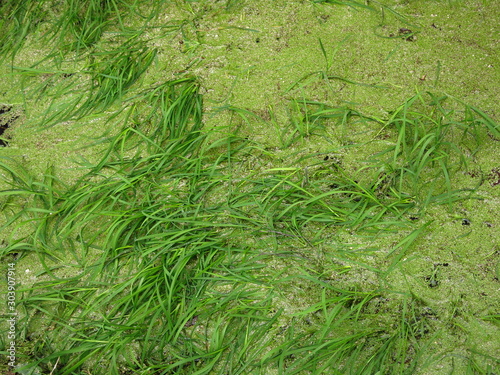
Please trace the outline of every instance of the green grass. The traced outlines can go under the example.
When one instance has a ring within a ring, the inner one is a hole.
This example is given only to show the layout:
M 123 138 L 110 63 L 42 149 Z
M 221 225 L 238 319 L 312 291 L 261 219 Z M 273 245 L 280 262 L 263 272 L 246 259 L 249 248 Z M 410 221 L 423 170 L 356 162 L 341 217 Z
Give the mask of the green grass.
M 234 15 L 246 8 L 246 2 L 160 2 L 152 8 L 137 1 L 74 1 L 58 8 L 56 2 L 2 2 L 1 41 L 0 55 L 11 63 L 6 76 L 23 90 L 12 97 L 24 110 L 23 123 L 36 135 L 82 131 L 81 157 L 68 171 L 49 162 L 35 165 L 9 146 L 0 160 L 2 222 L 0 256 L 5 263 L 17 263 L 17 354 L 20 373 L 69 374 L 495 374 L 500 367 L 497 354 L 498 314 L 494 303 L 471 297 L 452 273 L 465 278 L 479 266 L 498 271 L 495 246 L 473 254 L 454 244 L 477 234 L 448 229 L 456 238 L 436 242 L 436 229 L 462 219 L 472 206 L 496 198 L 485 190 L 487 171 L 473 172 L 484 154 L 499 137 L 500 128 L 491 115 L 448 93 L 418 90 L 381 114 L 350 101 L 336 102 L 329 98 L 344 89 L 389 92 L 388 84 L 367 83 L 335 71 L 335 60 L 350 38 L 339 41 L 330 57 L 325 39 L 312 46 L 324 59 L 324 69 L 312 69 L 289 81 L 280 104 L 264 103 L 265 112 L 232 103 L 238 79 L 220 101 L 206 101 L 204 80 L 194 74 L 197 49 L 203 47 L 204 14 Z M 379 17 L 391 7 L 373 2 L 316 2 L 313 9 L 342 5 L 355 14 L 369 11 Z M 29 35 L 41 35 L 50 41 L 36 60 L 26 64 L 19 57 L 33 46 Z M 190 64 L 184 73 L 165 62 L 165 48 L 178 47 Z M 0 350 L 5 354 L 8 344 L 5 325 L 1 325 Z M 251 136 L 261 128 L 273 136 L 268 143 Z M 491 299 L 495 286 L 489 278 L 483 293 Z M 480 173 L 481 181 L 464 180 L 465 173 Z M 165 24 L 160 21 L 168 10 L 175 14 Z M 28 264 L 34 277 L 21 274 Z M 323 101 L 316 92 L 327 93 Z

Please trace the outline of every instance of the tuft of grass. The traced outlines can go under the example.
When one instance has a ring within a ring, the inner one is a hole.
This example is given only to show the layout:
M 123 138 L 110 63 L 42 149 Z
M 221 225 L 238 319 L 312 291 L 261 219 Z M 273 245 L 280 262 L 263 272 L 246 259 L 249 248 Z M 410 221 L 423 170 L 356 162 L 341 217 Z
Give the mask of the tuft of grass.
M 131 88 L 153 62 L 156 55 L 156 50 L 151 50 L 145 47 L 140 42 L 132 41 L 121 46 L 115 50 L 91 53 L 92 62 L 87 68 L 83 75 L 88 77 L 88 87 L 83 93 L 79 86 L 74 86 L 75 80 L 58 85 L 52 101 L 45 112 L 41 116 L 41 124 L 45 127 L 49 127 L 65 121 L 79 119 L 88 115 L 106 111 L 110 106 L 118 100 L 123 99 Z M 64 94 L 71 98 L 62 104 L 60 99 Z M 82 76 L 81 72 L 77 75 Z
M 0 9 L 2 16 L 0 20 L 0 57 L 13 60 L 26 41 L 36 35 L 53 47 L 53 51 L 47 56 L 56 58 L 61 55 L 61 51 L 67 52 L 74 51 L 78 55 L 83 54 L 96 45 L 102 39 L 105 32 L 112 31 L 127 34 L 126 20 L 130 15 L 140 14 L 139 2 L 126 0 L 71 0 L 61 3 L 48 0 L 39 1 L 27 0 L 17 1 L 7 0 L 0 3 Z M 152 14 L 146 17 L 146 25 L 156 14 L 159 10 L 154 8 Z M 144 29 L 136 29 L 135 36 L 141 34 Z
M 445 95 L 439 97 L 428 92 L 429 101 L 421 93 L 417 93 L 393 112 L 375 138 L 386 132 L 394 131 L 396 141 L 389 147 L 375 154 L 373 158 L 374 164 L 367 168 L 377 168 L 378 178 L 373 186 L 380 191 L 407 191 L 409 195 L 415 197 L 425 206 L 432 202 L 449 203 L 471 195 L 467 190 L 453 190 L 452 185 L 453 173 L 459 169 L 468 166 L 467 152 L 474 154 L 487 135 L 486 130 L 495 135 L 499 127 L 485 113 L 478 113 L 466 104 L 463 112 L 457 112 L 452 102 L 448 109 L 444 104 L 449 97 Z M 443 185 L 447 190 L 442 190 Z
M 2 16 L 0 19 L 0 56 L 13 59 L 14 57 L 22 47 L 28 35 L 34 31 L 42 19 L 44 19 L 47 13 L 44 7 L 44 1 L 3 1 L 0 4 L 0 12 Z
M 225 285 L 240 282 L 244 269 L 256 269 L 255 261 L 242 262 L 247 253 L 234 247 L 229 258 L 227 241 L 217 233 L 228 224 L 218 224 L 214 217 L 221 212 L 219 205 L 206 207 L 203 198 L 211 189 L 204 180 L 218 176 L 206 168 L 207 159 L 201 147 L 204 137 L 201 133 L 201 99 L 196 81 L 189 79 L 181 79 L 151 89 L 137 98 L 136 106 L 151 104 L 151 112 L 145 116 L 155 127 L 144 126 L 144 131 L 128 126 L 110 141 L 109 148 L 100 162 L 72 186 L 59 186 L 49 173 L 42 182 L 33 181 L 24 170 L 2 165 L 11 176 L 12 189 L 3 191 L 2 195 L 20 199 L 28 195 L 32 205 L 16 213 L 8 224 L 20 221 L 34 225 L 33 233 L 22 240 L 11 242 L 2 254 L 24 249 L 33 249 L 50 280 L 39 282 L 23 292 L 25 296 L 19 303 L 25 314 L 20 322 L 27 337 L 41 324 L 51 327 L 51 338 L 43 339 L 44 345 L 35 345 L 31 358 L 22 358 L 26 369 L 36 367 L 48 372 L 57 362 L 62 374 L 70 374 L 96 364 L 105 372 L 117 373 L 124 366 L 137 371 L 160 371 L 180 373 L 209 372 L 224 354 L 228 368 L 247 367 L 258 353 L 249 352 L 249 344 L 267 340 L 266 333 L 279 315 L 269 314 L 270 299 L 257 290 L 241 287 L 227 294 L 215 291 Z M 66 277 L 60 274 L 67 266 L 76 271 L 78 276 Z M 240 330 L 248 330 L 249 336 L 242 340 Z M 190 329 L 202 325 L 204 334 Z M 241 269 L 233 267 L 239 262 Z M 134 111 L 127 118 L 133 119 Z

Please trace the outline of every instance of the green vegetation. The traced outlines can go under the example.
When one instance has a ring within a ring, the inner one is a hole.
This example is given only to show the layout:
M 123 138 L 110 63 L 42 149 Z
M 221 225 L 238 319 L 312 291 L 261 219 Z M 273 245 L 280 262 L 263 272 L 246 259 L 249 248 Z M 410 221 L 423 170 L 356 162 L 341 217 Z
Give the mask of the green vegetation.
M 455 82 L 449 75 L 453 62 L 444 56 L 423 73 L 400 75 L 405 54 L 427 46 L 431 36 L 422 18 L 437 8 L 453 14 L 495 11 L 494 1 L 419 2 L 411 7 L 398 1 L 200 1 L 80 0 L 0 1 L 0 55 L 5 82 L 1 84 L 0 125 L 0 185 L 2 273 L 7 274 L 7 264 L 16 263 L 17 372 L 23 374 L 367 374 L 498 374 L 500 370 L 499 283 L 498 212 L 500 168 L 496 159 L 500 130 L 496 120 L 497 98 L 468 97 L 457 82 L 475 77 L 462 73 Z M 8 374 L 8 327 L 5 314 L 0 325 L 0 371 Z M 475 53 L 493 49 L 488 39 Z M 491 78 L 478 77 L 478 86 Z

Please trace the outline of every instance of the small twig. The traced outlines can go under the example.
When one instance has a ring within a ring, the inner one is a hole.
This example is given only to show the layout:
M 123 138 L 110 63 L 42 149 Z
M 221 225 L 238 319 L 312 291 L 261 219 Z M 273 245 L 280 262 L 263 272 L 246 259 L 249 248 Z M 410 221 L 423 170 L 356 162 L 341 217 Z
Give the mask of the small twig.
M 49 375 L 53 375 L 54 371 L 55 371 L 57 366 L 60 359 L 60 357 L 58 357 L 54 366 Z

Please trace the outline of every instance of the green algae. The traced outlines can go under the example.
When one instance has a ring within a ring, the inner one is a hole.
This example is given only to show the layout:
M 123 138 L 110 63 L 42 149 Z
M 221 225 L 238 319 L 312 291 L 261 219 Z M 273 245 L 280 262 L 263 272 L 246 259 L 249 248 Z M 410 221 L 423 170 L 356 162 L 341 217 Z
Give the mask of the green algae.
M 220 133 L 210 135 L 215 143 L 225 138 L 221 133 L 238 134 L 242 142 L 251 142 L 256 147 L 227 158 L 226 165 L 235 168 L 234 176 L 222 181 L 206 196 L 207 202 L 225 201 L 228 189 L 232 192 L 232 207 L 240 209 L 220 216 L 220 222 L 236 217 L 254 229 L 267 230 L 267 234 L 237 229 L 224 235 L 236 244 L 261 254 L 273 249 L 271 256 L 261 259 L 262 268 L 249 261 L 254 271 L 238 270 L 236 280 L 276 280 L 276 290 L 271 307 L 284 312 L 269 327 L 268 338 L 276 332 L 277 342 L 267 341 L 268 352 L 259 356 L 265 372 L 307 371 L 301 350 L 285 348 L 281 337 L 293 337 L 292 330 L 319 339 L 332 334 L 326 330 L 329 314 L 318 317 L 314 307 L 328 311 L 335 304 L 359 308 L 360 319 L 340 334 L 347 337 L 358 327 L 368 326 L 364 339 L 376 348 L 376 326 L 385 341 L 391 329 L 409 330 L 424 352 L 413 356 L 412 349 L 387 371 L 402 373 L 405 360 L 421 367 L 413 373 L 493 373 L 498 354 L 497 327 L 491 317 L 498 313 L 497 289 L 498 277 L 498 194 L 493 171 L 498 148 L 496 135 L 482 128 L 476 145 L 459 146 L 468 159 L 466 166 L 453 167 L 450 181 L 455 189 L 475 189 L 473 199 L 447 203 L 447 199 L 426 201 L 428 185 L 413 185 L 420 190 L 401 197 L 402 215 L 390 214 L 386 225 L 378 224 L 376 210 L 346 228 L 313 220 L 315 207 L 302 194 L 321 194 L 346 181 L 338 176 L 341 169 L 350 180 L 348 189 L 334 196 L 347 202 L 354 189 L 360 198 L 374 179 L 366 161 L 392 143 L 399 132 L 386 131 L 381 142 L 370 143 L 397 108 L 417 92 L 445 92 L 497 118 L 498 107 L 493 83 L 498 80 L 498 63 L 494 2 L 480 1 L 386 3 L 390 8 L 373 5 L 374 10 L 306 2 L 217 2 L 172 3 L 158 14 L 158 19 L 183 26 L 176 31 L 148 30 L 143 42 L 158 51 L 148 71 L 126 96 L 133 98 L 144 86 L 185 75 L 197 75 L 205 101 L 205 129 L 220 129 Z M 83 168 L 70 158 L 81 155 L 86 166 L 98 163 L 107 143 L 82 148 L 99 141 L 101 133 L 111 136 L 127 117 L 120 110 L 123 102 L 110 103 L 107 114 L 117 113 L 112 122 L 100 115 L 65 122 L 33 134 L 40 115 L 46 112 L 51 98 L 20 97 L 4 83 L 5 102 L 25 109 L 28 120 L 18 121 L 10 131 L 13 139 L 3 154 L 19 158 L 35 176 L 45 172 L 47 165 L 56 165 L 56 173 L 67 182 L 76 181 Z M 335 289 L 381 294 L 361 303 L 335 299 Z M 238 318 L 217 321 L 206 313 L 197 327 L 213 335 Z M 362 114 L 338 123 L 335 118 L 314 121 L 314 114 L 326 110 Z M 263 199 L 259 207 L 236 205 L 239 191 L 284 202 Z M 307 211 L 288 209 L 287 192 L 274 196 L 269 194 L 295 187 L 295 199 L 311 208 Z M 41 47 L 34 52 L 28 45 L 15 64 L 27 67 L 44 53 Z M 46 269 L 28 256 L 19 261 L 20 272 L 43 274 Z M 78 73 L 74 86 L 89 87 L 90 79 L 80 65 L 69 63 L 69 71 Z M 60 271 L 58 277 L 72 276 L 71 266 L 75 261 L 65 257 L 53 264 L 64 263 L 69 271 Z M 277 348 L 284 349 L 277 369 L 271 364 Z M 215 156 L 233 143 L 227 141 L 211 149 Z M 440 180 L 433 187 L 435 196 L 448 190 Z M 26 87 L 47 79 L 42 69 Z M 331 305 L 318 305 L 326 286 Z M 465 117 L 458 103 L 450 104 L 458 119 Z M 147 117 L 139 113 L 134 119 L 136 126 L 147 124 Z M 247 300 L 266 302 L 265 292 Z M 11 86 L 18 87 L 20 78 L 11 74 Z M 37 279 L 20 281 L 27 290 Z M 411 311 L 408 328 L 405 322 L 404 311 Z M 250 177 L 251 183 L 233 183 Z M 416 202 L 412 201 L 422 190 L 424 195 Z M 374 216 L 374 227 L 365 225 Z M 111 48 L 103 38 L 102 49 Z M 237 257 L 224 266 L 242 261 Z M 223 371 L 223 364 L 213 371 Z

